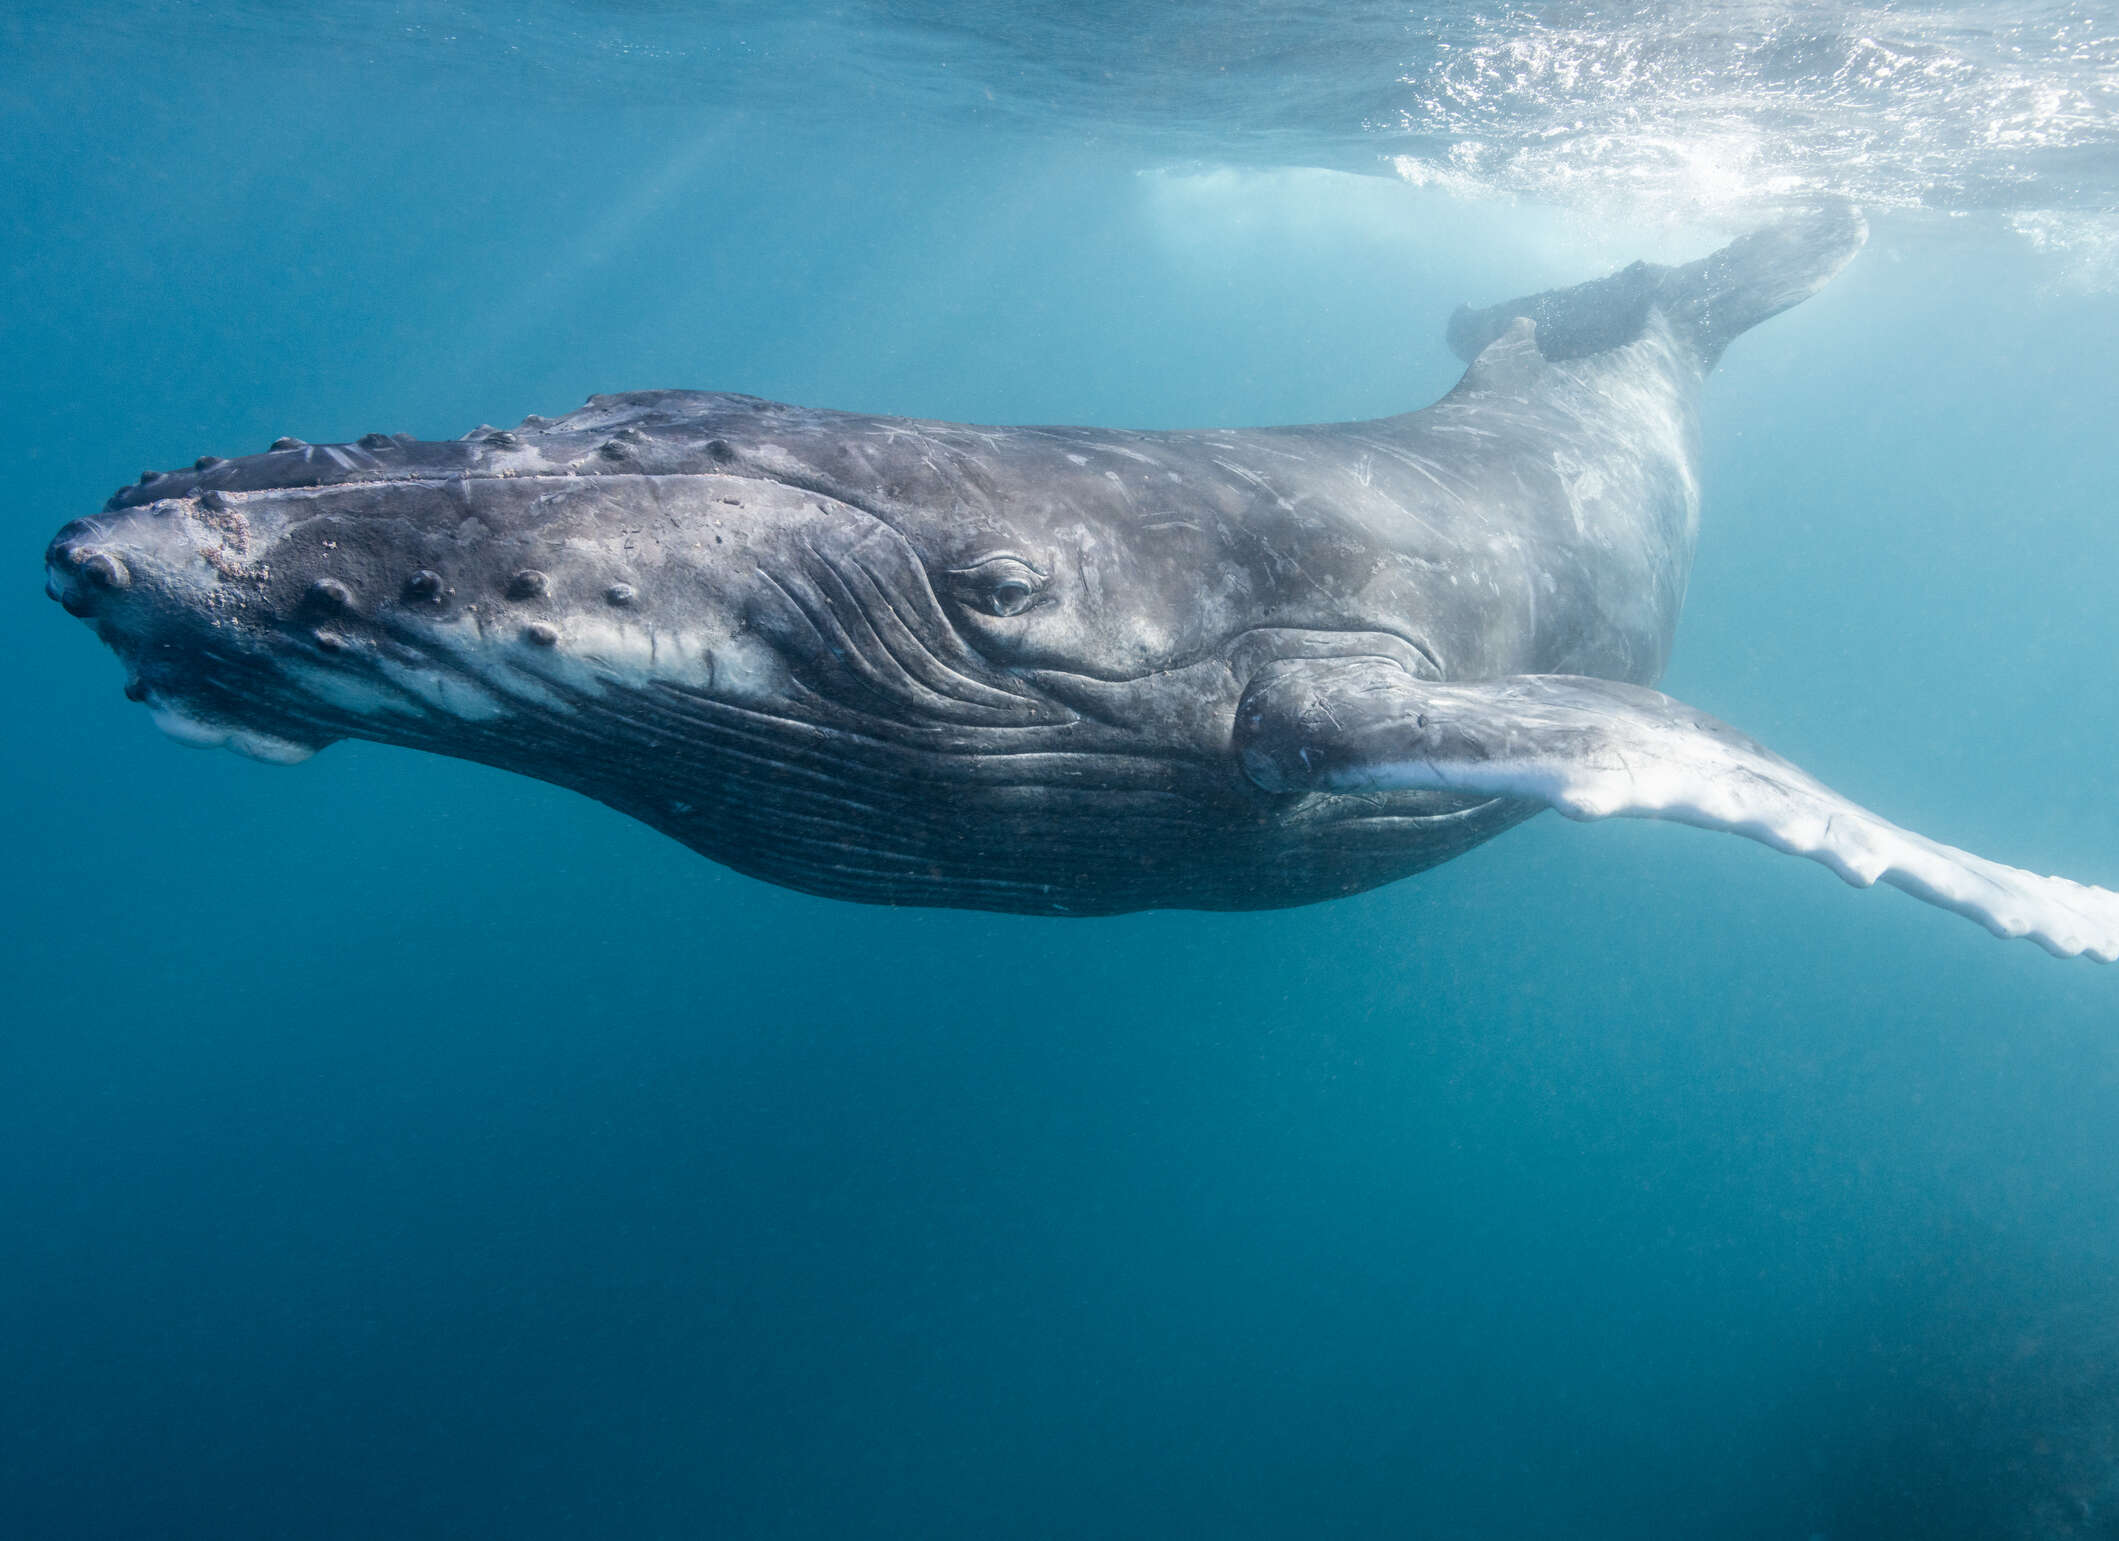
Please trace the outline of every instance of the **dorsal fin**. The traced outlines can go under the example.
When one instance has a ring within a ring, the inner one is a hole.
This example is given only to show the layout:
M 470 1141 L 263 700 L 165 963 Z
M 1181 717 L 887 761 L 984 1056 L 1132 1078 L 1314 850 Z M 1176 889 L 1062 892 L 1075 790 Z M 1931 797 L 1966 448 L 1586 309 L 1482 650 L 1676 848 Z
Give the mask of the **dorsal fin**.
M 1552 368 L 1539 347 L 1536 324 L 1529 316 L 1517 317 L 1473 359 L 1454 394 L 1520 396 L 1528 394 Z

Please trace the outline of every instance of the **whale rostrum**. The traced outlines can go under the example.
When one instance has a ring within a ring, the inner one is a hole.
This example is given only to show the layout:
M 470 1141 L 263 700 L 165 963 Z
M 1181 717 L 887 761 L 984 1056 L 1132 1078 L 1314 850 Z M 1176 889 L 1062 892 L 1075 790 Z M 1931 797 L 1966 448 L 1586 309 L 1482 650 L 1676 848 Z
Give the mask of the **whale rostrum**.
M 1991 863 L 1895 828 L 1709 716 L 1660 694 L 1699 524 L 1697 408 L 1707 371 L 1741 332 L 1818 290 L 1859 249 L 1865 229 L 1851 207 L 1801 213 L 1684 267 L 1651 266 L 1454 317 L 1448 336 L 1470 367 L 1454 390 L 1426 410 L 1360 423 L 1177 432 L 965 425 L 799 408 L 738 395 L 665 390 L 596 397 L 574 413 L 437 442 L 375 432 L 339 445 L 280 438 L 268 451 L 144 476 L 49 544 L 47 589 L 120 655 L 130 695 L 178 738 L 289 762 L 348 736 L 455 754 L 576 789 L 758 878 L 853 900 L 1082 915 L 1155 907 L 1266 908 L 1351 894 L 1446 861 L 1549 806 L 1573 818 L 1657 817 L 1728 831 L 1820 861 L 1857 885 L 1883 881 L 2060 954 L 2119 957 L 2119 896 Z

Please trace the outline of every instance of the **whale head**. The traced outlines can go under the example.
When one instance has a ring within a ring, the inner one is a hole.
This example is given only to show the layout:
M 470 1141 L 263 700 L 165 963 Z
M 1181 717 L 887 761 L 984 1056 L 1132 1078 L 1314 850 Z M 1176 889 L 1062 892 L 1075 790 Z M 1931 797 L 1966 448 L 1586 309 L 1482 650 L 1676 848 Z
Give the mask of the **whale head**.
M 654 474 L 624 463 L 634 445 L 622 435 L 543 434 L 530 426 L 437 443 L 375 434 L 351 444 L 315 445 L 283 440 L 262 456 L 201 460 L 191 472 L 147 473 L 94 516 L 67 524 L 46 548 L 46 592 L 95 630 L 127 666 L 126 693 L 178 740 L 292 762 L 346 737 L 415 745 L 543 772 L 539 749 L 555 757 L 583 732 L 624 744 L 617 718 L 688 698 L 766 702 L 790 687 L 778 654 L 757 628 L 762 604 L 808 522 L 829 522 L 821 500 L 771 481 L 719 475 L 711 462 L 694 474 Z

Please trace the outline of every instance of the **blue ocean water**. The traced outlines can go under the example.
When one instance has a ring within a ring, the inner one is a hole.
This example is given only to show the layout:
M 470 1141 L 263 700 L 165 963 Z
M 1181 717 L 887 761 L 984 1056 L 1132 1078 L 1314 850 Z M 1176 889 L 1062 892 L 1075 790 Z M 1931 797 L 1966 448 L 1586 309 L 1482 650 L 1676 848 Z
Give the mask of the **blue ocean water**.
M 15 5 L 0 20 L 0 418 L 10 427 L 12 600 L 2 607 L 7 865 L 0 935 L 0 1537 L 2084 1537 L 2119 1535 L 2119 974 L 1994 941 L 1955 918 L 1697 830 L 1541 819 L 1421 879 L 1303 911 L 1066 922 L 839 905 L 741 879 L 570 793 L 457 762 L 346 743 L 295 770 L 179 750 L 122 697 L 117 663 L 39 591 L 43 541 L 141 468 L 384 429 L 440 438 L 613 390 L 675 384 L 936 418 L 1167 426 L 1344 419 L 1410 409 L 1450 387 L 1449 309 L 1709 248 L 1782 199 L 1839 189 L 1870 207 L 1871 246 L 1829 291 L 1739 342 L 1709 387 L 1703 541 L 1668 687 L 1913 829 L 2037 870 L 2119 881 L 2119 613 L 2117 20 L 2092 8 L 1428 11 L 1379 6 L 320 4 Z

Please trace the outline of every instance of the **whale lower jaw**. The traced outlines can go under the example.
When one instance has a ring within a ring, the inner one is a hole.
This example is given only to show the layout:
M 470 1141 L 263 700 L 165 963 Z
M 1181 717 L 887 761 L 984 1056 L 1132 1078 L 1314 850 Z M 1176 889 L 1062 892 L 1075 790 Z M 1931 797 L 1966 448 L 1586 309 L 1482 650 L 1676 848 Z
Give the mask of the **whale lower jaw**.
M 212 722 L 177 707 L 148 700 L 150 720 L 165 735 L 179 744 L 200 749 L 226 748 L 242 756 L 268 764 L 289 765 L 301 763 L 313 757 L 323 745 L 306 743 L 252 729 Z

